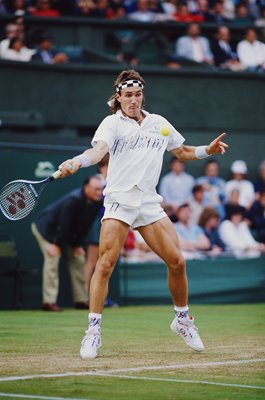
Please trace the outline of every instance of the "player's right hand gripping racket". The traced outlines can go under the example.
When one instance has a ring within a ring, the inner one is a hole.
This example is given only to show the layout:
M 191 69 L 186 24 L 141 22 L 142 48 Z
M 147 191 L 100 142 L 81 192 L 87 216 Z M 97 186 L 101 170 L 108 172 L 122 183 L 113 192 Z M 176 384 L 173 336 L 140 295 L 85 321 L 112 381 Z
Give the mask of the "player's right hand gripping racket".
M 37 205 L 40 196 L 43 190 L 47 184 L 59 178 L 61 174 L 61 171 L 57 170 L 53 175 L 43 180 L 39 181 L 18 180 L 12 181 L 5 185 L 0 191 L 0 209 L 6 218 L 10 220 L 17 220 L 22 219 L 29 215 L 33 211 Z

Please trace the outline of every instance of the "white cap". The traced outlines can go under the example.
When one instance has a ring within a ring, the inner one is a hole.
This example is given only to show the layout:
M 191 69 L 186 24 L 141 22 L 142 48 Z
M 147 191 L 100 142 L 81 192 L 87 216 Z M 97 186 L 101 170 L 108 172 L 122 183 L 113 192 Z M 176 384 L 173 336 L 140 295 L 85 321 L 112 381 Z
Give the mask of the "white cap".
M 241 174 L 247 174 L 247 165 L 245 161 L 241 160 L 237 160 L 233 162 L 231 166 L 231 171 L 232 173 Z

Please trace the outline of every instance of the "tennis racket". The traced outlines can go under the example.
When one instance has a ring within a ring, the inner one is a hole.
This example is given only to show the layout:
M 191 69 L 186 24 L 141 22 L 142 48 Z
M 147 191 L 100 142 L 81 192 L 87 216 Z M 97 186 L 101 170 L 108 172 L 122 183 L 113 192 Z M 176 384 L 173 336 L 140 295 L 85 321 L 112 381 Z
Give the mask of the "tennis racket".
M 0 209 L 6 218 L 13 221 L 22 219 L 26 217 L 34 210 L 38 203 L 40 195 L 47 184 L 59 178 L 61 174 L 61 171 L 57 170 L 54 174 L 43 180 L 39 181 L 18 180 L 12 181 L 5 185 L 0 191 Z

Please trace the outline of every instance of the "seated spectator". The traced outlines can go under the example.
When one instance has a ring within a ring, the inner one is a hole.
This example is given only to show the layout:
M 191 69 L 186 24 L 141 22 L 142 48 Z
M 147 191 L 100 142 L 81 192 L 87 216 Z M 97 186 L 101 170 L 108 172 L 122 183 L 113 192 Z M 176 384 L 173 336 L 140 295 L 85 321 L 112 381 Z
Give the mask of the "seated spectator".
M 237 160 L 232 163 L 231 167 L 232 179 L 225 183 L 225 190 L 226 202 L 230 197 L 231 193 L 233 189 L 237 189 L 239 192 L 239 205 L 249 209 L 252 205 L 255 198 L 254 186 L 250 181 L 246 179 L 247 169 L 247 164 L 242 160 Z
M 243 3 L 239 3 L 236 7 L 235 16 L 232 22 L 233 22 L 233 25 L 242 26 L 252 25 L 253 24 L 253 20 L 250 14 L 249 13 L 248 9 Z
M 36 7 L 32 7 L 29 11 L 31 15 L 41 17 L 59 17 L 60 15 L 59 11 L 55 9 L 52 8 L 51 1 L 49 0 L 37 0 L 37 2 Z
M 54 49 L 53 48 L 53 44 L 51 36 L 47 35 L 44 35 L 40 38 L 39 43 L 39 47 L 38 49 L 32 58 L 32 61 L 43 62 L 41 63 L 50 64 L 59 64 L 66 63 L 68 62 L 68 58 L 66 54 L 64 53 L 58 52 Z
M 166 0 L 162 2 L 161 5 L 165 14 L 169 17 L 176 13 L 177 9 L 178 0 Z
M 205 161 L 204 167 L 204 176 L 200 177 L 196 179 L 196 184 L 203 185 L 204 189 L 204 203 L 205 205 L 216 209 L 222 220 L 224 217 L 224 208 L 223 204 L 225 196 L 225 181 L 219 175 L 219 165 L 217 160 L 210 158 Z
M 240 209 L 234 209 L 230 216 L 230 219 L 222 222 L 219 229 L 221 239 L 225 244 L 228 250 L 232 251 L 235 256 L 239 258 L 258 257 L 263 253 L 265 253 L 265 245 L 262 243 L 256 241 L 252 235 L 250 230 L 248 226 Z
M 218 24 L 223 24 L 229 22 L 230 22 L 230 20 L 224 16 L 224 6 L 223 1 L 216 1 L 213 6 L 208 16 L 206 21 L 208 22 L 212 22 Z
M 194 178 L 189 174 L 185 172 L 185 164 L 181 161 L 176 158 L 177 157 L 172 157 L 170 161 L 170 172 L 163 176 L 161 179 L 159 187 L 159 194 L 163 197 L 163 201 L 162 205 L 170 218 L 175 216 L 178 207 L 185 202 L 190 200 L 191 198 L 192 189 L 194 185 Z
M 265 243 L 265 189 L 263 189 L 260 193 L 259 199 L 254 202 L 248 214 L 248 217 L 250 221 L 250 227 L 256 239 L 260 242 Z
M 204 19 L 202 15 L 197 14 L 193 14 L 189 12 L 188 5 L 184 3 L 180 3 L 177 7 L 177 11 L 173 14 L 173 17 L 176 21 L 184 23 L 188 23 L 195 22 L 199 23 L 204 21 Z
M 176 44 L 176 54 L 179 58 L 188 59 L 200 63 L 206 63 L 212 65 L 213 63 L 213 56 L 211 52 L 209 42 L 207 38 L 200 36 L 200 25 L 193 23 L 188 26 L 187 31 L 187 35 L 181 37 L 177 39 Z
M 199 218 L 205 207 L 204 196 L 204 189 L 203 185 L 195 185 L 192 190 L 192 198 L 190 202 L 189 203 L 191 211 L 191 222 L 195 224 L 198 224 Z
M 243 69 L 238 59 L 236 52 L 232 50 L 230 43 L 230 32 L 228 28 L 224 26 L 219 27 L 217 32 L 216 39 L 212 43 L 211 48 L 214 58 L 215 65 L 223 69 L 239 70 Z
M 203 21 L 207 21 L 210 16 L 208 0 L 198 0 L 195 4 L 194 11 L 193 11 L 197 16 L 201 16 L 203 19 Z
M 188 203 L 184 203 L 177 209 L 176 215 L 178 222 L 174 224 L 177 233 L 180 241 L 181 249 L 187 259 L 200 258 L 202 255 L 201 251 L 207 251 L 210 249 L 211 245 L 209 240 L 204 233 L 201 227 L 191 222 L 191 211 L 190 207 Z
M 256 71 L 260 70 L 264 71 L 265 67 L 265 44 L 257 40 L 257 36 L 256 32 L 253 28 L 249 28 L 246 32 L 245 39 L 239 42 L 237 48 L 237 52 L 239 60 L 244 67 L 250 70 Z
M 256 198 L 259 199 L 260 193 L 264 191 L 265 191 L 265 160 L 264 160 L 260 163 L 259 168 L 259 177 L 254 183 L 254 187 L 256 195 Z
M 223 1 L 224 7 L 223 13 L 224 17 L 225 17 L 230 20 L 233 20 L 235 16 L 235 1 L 233 0 L 225 0 Z
M 219 234 L 220 218 L 218 212 L 212 208 L 208 207 L 206 207 L 201 214 L 198 222 L 199 226 L 203 229 L 204 233 L 209 240 L 211 244 L 211 246 L 209 252 L 212 255 L 217 255 L 222 253 L 225 249 L 225 245 L 223 241 L 221 239 Z
M 233 213 L 235 209 L 240 209 L 242 213 L 242 214 L 245 218 L 247 214 L 247 211 L 245 207 L 241 206 L 239 202 L 240 192 L 238 189 L 233 189 L 230 194 L 229 198 L 226 201 L 224 208 L 225 213 L 224 214 L 224 219 L 229 219 L 231 214 Z
M 19 17 L 24 16 L 28 14 L 27 9 L 27 5 L 25 0 L 13 0 L 12 2 L 11 0 L 11 5 L 10 10 L 12 14 Z
M 154 20 L 156 16 L 156 14 L 152 11 L 150 11 L 149 6 L 148 0 L 138 0 L 137 3 L 137 7 L 136 11 L 133 12 L 128 15 L 128 17 L 129 19 L 141 22 L 149 22 Z
M 16 24 L 12 23 L 8 24 L 7 23 L 5 30 L 6 34 L 6 38 L 1 41 L 0 44 L 0 58 L 4 58 L 5 56 L 6 51 L 9 49 L 10 40 L 13 38 L 18 36 L 18 28 Z
M 35 54 L 35 50 L 29 49 L 28 48 L 24 46 L 24 42 L 18 37 L 16 36 L 11 39 L 10 40 L 9 46 L 4 55 L 2 58 L 8 60 L 14 61 L 29 62 L 34 54 Z

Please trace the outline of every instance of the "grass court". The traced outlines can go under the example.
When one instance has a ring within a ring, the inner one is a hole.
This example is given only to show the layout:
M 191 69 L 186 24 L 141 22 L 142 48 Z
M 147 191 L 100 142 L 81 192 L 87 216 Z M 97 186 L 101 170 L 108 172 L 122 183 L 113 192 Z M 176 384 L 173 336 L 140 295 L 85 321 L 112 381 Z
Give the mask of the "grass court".
M 205 353 L 196 353 L 189 349 L 181 338 L 170 331 L 169 326 L 174 315 L 171 306 L 154 306 L 122 307 L 105 310 L 102 325 L 102 337 L 103 345 L 99 353 L 99 357 L 93 360 L 81 360 L 79 356 L 80 343 L 87 325 L 87 312 L 68 309 L 61 313 L 49 313 L 41 311 L 0 311 L 0 399 L 15 399 L 74 400 L 78 399 L 95 400 L 180 400 L 188 399 L 199 400 L 223 400 L 227 399 L 256 400 L 265 398 L 265 304 L 245 304 L 243 305 L 215 305 L 191 306 L 191 313 L 194 317 L 206 349 Z

